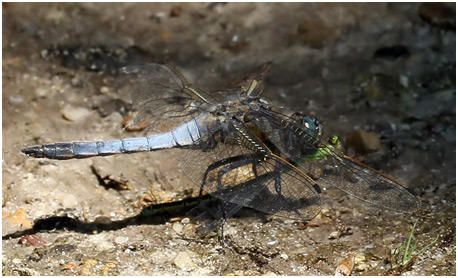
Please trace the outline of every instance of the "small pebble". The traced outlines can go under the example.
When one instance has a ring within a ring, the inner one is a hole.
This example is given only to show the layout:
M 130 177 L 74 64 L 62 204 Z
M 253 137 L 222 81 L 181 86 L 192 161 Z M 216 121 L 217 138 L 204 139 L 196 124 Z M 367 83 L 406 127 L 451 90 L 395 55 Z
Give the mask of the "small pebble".
M 377 261 L 372 261 L 371 260 L 370 265 L 372 268 L 376 268 L 378 266 L 379 262 Z
M 407 76 L 403 75 L 401 75 L 399 79 L 400 84 L 405 88 L 408 88 L 409 86 L 409 78 Z
M 273 272 L 269 271 L 261 275 L 264 276 L 277 276 L 277 274 Z
M 111 219 L 107 217 L 102 215 L 103 216 L 97 216 L 94 221 L 94 224 L 101 225 L 108 225 L 112 223 Z
M 64 194 L 60 196 L 59 201 L 62 207 L 65 208 L 76 208 L 79 204 L 79 203 L 75 196 L 70 194 Z
M 172 226 L 172 228 L 177 234 L 181 234 L 183 230 L 183 225 L 179 222 L 174 222 Z
M 82 86 L 82 82 L 81 79 L 80 79 L 77 77 L 73 77 L 70 82 L 71 82 L 71 85 L 75 87 L 80 87 Z
M 355 264 L 354 259 L 355 259 L 355 255 L 353 253 L 349 253 L 345 259 L 338 265 L 335 271 L 335 276 L 347 276 L 351 275 L 353 269 Z
M 121 245 L 128 242 L 129 240 L 129 238 L 125 236 L 119 236 L 117 237 L 116 237 L 114 241 L 116 244 Z
M 12 96 L 9 98 L 9 102 L 12 104 L 18 104 L 23 102 L 25 100 L 20 96 Z
M 103 94 L 108 94 L 110 92 L 110 88 L 106 86 L 104 86 L 100 88 L 100 92 Z
M 321 214 L 326 215 L 328 212 L 329 214 L 330 208 L 328 207 L 323 207 L 321 210 Z
M 199 268 L 194 272 L 198 273 L 199 276 L 209 276 L 212 271 L 211 269 L 205 268 Z
M 183 218 L 181 221 L 182 224 L 189 224 L 190 223 L 190 219 L 188 218 Z
M 66 120 L 73 121 L 78 121 L 83 119 L 90 115 L 91 113 L 92 112 L 87 109 L 82 107 L 74 107 L 70 105 L 66 105 L 62 110 L 61 112 L 63 116 Z
M 365 244 L 364 249 L 369 249 L 374 248 L 375 245 L 372 243 L 370 243 L 366 245 Z
M 227 225 L 226 227 L 225 225 L 224 233 L 227 235 L 233 235 L 237 234 L 237 229 L 234 227 Z
M 25 200 L 24 200 L 26 204 L 33 204 L 36 199 L 36 194 L 26 194 L 25 196 Z
M 115 247 L 114 246 L 113 243 L 107 240 L 105 234 L 101 233 L 102 234 L 97 234 L 90 237 L 89 241 L 93 244 L 90 244 L 94 246 L 100 251 L 105 251 Z
M 47 88 L 40 88 L 36 89 L 35 93 L 37 96 L 41 98 L 46 97 L 47 93 L 48 95 L 49 89 Z
M 356 271 L 366 271 L 370 269 L 370 265 L 366 263 L 359 263 L 361 264 L 357 264 L 355 268 Z
M 36 236 L 32 235 L 24 235 L 26 236 L 22 236 L 19 240 L 19 243 L 24 245 L 38 247 L 46 245 L 46 241 L 43 240 Z
M 68 263 L 64 266 L 64 270 L 71 271 L 75 270 L 77 267 L 74 263 L 68 262 L 70 263 Z
M 360 253 L 356 254 L 355 258 L 355 262 L 356 264 L 365 262 L 366 260 L 366 256 L 365 258 L 364 254 L 363 254 Z
M 355 150 L 360 153 L 363 153 L 376 151 L 380 149 L 381 145 L 380 141 L 376 134 L 359 129 L 354 132 L 347 137 L 347 144 L 353 148 Z
M 189 254 L 192 252 L 187 251 L 189 252 L 180 252 L 175 258 L 173 262 L 173 265 L 178 268 L 184 270 L 191 270 L 196 269 L 197 265 L 193 262 Z
M 45 49 L 41 51 L 40 54 L 42 58 L 46 58 L 49 54 L 49 51 L 46 49 Z
M 91 276 L 95 275 L 95 271 L 96 271 L 95 267 L 97 264 L 98 263 L 97 260 L 93 259 L 86 259 L 88 260 L 84 261 L 79 272 L 81 274 L 79 275 L 87 276 Z
M 23 261 L 21 259 L 17 258 L 16 258 L 12 260 L 12 263 L 15 264 L 19 264 Z
M 279 255 L 281 256 L 280 257 L 285 260 L 287 260 L 289 258 L 287 254 L 283 253 Z
M 340 234 L 340 233 L 339 231 L 335 231 L 333 232 L 329 235 L 328 239 L 335 239 L 339 238 Z

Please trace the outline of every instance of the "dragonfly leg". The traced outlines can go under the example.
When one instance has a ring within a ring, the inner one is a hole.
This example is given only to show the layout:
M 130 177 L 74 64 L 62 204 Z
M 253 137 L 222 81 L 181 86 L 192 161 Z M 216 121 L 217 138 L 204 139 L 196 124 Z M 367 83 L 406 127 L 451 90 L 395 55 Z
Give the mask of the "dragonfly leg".
M 236 163 L 242 160 L 250 160 L 248 159 L 252 157 L 251 156 L 243 155 L 239 155 L 241 156 L 236 156 L 228 158 L 223 159 L 215 162 L 207 167 L 206 171 L 204 173 L 200 187 L 199 196 L 202 196 L 208 175 L 210 172 L 222 166 L 235 163 L 239 166 L 232 167 L 229 165 L 230 169 L 225 172 L 228 172 L 238 167 L 249 164 L 249 162 L 244 164 L 242 163 L 243 164 Z M 221 187 L 220 176 L 221 177 L 218 173 L 218 185 L 219 189 L 223 189 Z
M 225 201 L 221 200 L 219 204 L 220 204 L 220 207 L 222 215 L 221 223 L 220 228 L 221 233 L 219 238 L 220 242 L 223 246 L 227 246 L 227 244 L 224 239 L 224 226 L 226 222 L 227 218 L 225 207 Z
M 256 159 L 253 159 L 253 156 L 249 155 L 241 155 L 223 159 L 215 162 L 207 167 L 206 171 L 204 173 L 200 187 L 199 195 L 202 196 L 203 194 L 209 173 L 215 170 L 217 170 L 217 191 L 223 191 L 228 186 L 223 183 L 223 176 L 228 173 L 240 167 L 246 166 L 251 164 L 254 177 L 254 179 L 258 177 L 258 174 L 256 168 Z M 221 212 L 220 216 L 221 218 L 221 222 L 220 226 L 221 232 L 219 238 L 221 244 L 227 247 L 228 246 L 224 239 L 224 226 L 227 220 L 227 217 L 229 217 L 239 210 L 242 206 L 237 204 L 231 203 L 231 200 L 220 200 L 219 204 Z M 220 169 L 217 168 L 223 167 Z
M 219 191 L 224 189 L 222 181 L 222 177 L 226 174 L 237 168 L 251 164 L 253 164 L 252 168 L 254 173 L 255 178 L 257 178 L 257 173 L 255 165 L 255 162 L 252 157 L 240 156 L 237 160 L 224 167 L 218 171 L 218 187 Z
M 275 175 L 275 189 L 277 193 L 281 196 L 282 195 L 281 192 L 281 182 L 280 175 Z

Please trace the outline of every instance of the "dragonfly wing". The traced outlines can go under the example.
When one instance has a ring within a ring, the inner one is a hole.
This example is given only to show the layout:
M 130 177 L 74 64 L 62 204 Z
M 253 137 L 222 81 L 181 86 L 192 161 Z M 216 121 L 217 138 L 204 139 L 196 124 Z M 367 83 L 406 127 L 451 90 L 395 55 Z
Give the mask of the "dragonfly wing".
M 195 182 L 201 186 L 208 193 L 222 200 L 245 207 L 250 207 L 263 212 L 293 219 L 308 220 L 316 216 L 321 208 L 321 200 L 319 196 L 320 189 L 312 180 L 296 168 L 278 157 L 269 155 L 267 150 L 247 128 L 240 124 L 237 129 L 229 124 L 229 135 L 221 142 L 211 150 L 211 154 L 200 155 L 190 152 L 182 166 L 183 171 Z M 203 164 L 207 164 L 206 170 L 203 174 L 199 169 Z M 259 150 L 264 147 L 267 153 Z
M 192 181 L 197 185 L 202 186 L 202 183 L 208 173 L 209 167 L 216 167 L 220 164 L 227 164 L 234 160 L 232 157 L 236 157 L 243 156 L 247 152 L 242 149 L 229 138 L 228 137 L 225 141 L 219 129 L 213 132 L 207 130 L 201 133 L 202 137 L 188 150 L 180 164 L 180 167 L 183 173 Z
M 132 77 L 130 81 L 134 82 L 134 89 L 132 92 L 132 100 L 134 108 L 138 111 L 138 116 L 134 119 L 135 123 L 144 122 L 147 124 L 147 130 L 159 132 L 168 131 L 182 123 L 189 121 L 203 111 L 206 111 L 209 103 L 212 103 L 213 99 L 206 93 L 192 86 L 188 80 L 176 69 L 168 65 L 162 64 L 145 64 L 147 65 L 125 67 L 121 70 Z
M 246 93 L 248 95 L 252 95 L 257 96 L 261 94 L 263 90 L 264 86 L 264 77 L 269 70 L 272 63 L 268 62 L 258 66 L 251 70 L 251 72 L 245 76 L 241 82 L 240 81 L 239 85 L 242 90 L 242 92 Z
M 302 220 L 309 220 L 315 217 L 321 211 L 321 200 L 319 196 L 319 189 L 295 169 L 288 166 L 280 160 L 272 159 L 268 159 L 264 161 L 251 162 L 250 169 L 236 169 L 232 171 L 244 172 L 235 174 L 246 181 L 234 183 L 233 173 L 229 172 L 228 177 L 212 178 L 207 179 L 206 183 L 206 187 L 210 194 L 229 202 L 253 208 L 266 213 L 288 218 Z M 220 173 L 213 173 L 217 176 Z
M 315 161 L 310 161 L 299 166 L 303 171 L 312 175 L 317 175 L 317 180 L 324 185 L 332 186 L 368 203 L 390 210 L 402 212 L 412 212 L 418 210 L 421 204 L 420 199 L 401 183 L 392 178 L 369 167 L 347 156 L 339 156 L 335 153 Z
M 335 187 L 359 199 L 380 207 L 391 210 L 403 212 L 411 212 L 420 208 L 420 200 L 398 181 L 344 155 L 324 141 L 314 132 L 291 120 L 286 116 L 269 111 L 260 110 L 251 115 L 252 120 L 263 132 L 274 146 L 278 148 L 283 155 L 309 176 L 327 186 Z

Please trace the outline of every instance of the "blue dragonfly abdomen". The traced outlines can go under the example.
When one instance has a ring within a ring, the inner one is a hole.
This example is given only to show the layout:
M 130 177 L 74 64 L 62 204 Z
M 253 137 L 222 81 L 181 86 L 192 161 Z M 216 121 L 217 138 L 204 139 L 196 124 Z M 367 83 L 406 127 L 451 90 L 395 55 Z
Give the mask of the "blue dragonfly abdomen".
M 199 128 L 196 119 L 192 119 L 168 132 L 160 133 L 145 137 L 141 137 L 121 139 L 105 141 L 52 143 L 27 147 L 21 150 L 25 155 L 40 158 L 45 158 L 63 160 L 76 158 L 79 159 L 97 156 L 103 156 L 126 153 L 146 152 L 178 147 L 184 147 L 193 145 L 201 138 L 202 132 Z

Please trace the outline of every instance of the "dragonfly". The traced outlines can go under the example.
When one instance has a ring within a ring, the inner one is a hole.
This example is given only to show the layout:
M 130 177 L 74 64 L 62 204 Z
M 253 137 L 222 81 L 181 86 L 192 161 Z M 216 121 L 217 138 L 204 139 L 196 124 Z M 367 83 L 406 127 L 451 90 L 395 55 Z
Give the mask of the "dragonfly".
M 188 149 L 181 163 L 182 172 L 199 187 L 199 197 L 208 194 L 231 205 L 231 214 L 242 207 L 248 207 L 265 213 L 303 221 L 311 220 L 320 212 L 322 187 L 334 187 L 356 198 L 384 209 L 411 214 L 420 208 L 421 201 L 413 192 L 400 182 L 343 154 L 339 137 L 333 136 L 327 141 L 323 136 L 323 127 L 316 119 L 298 114 L 287 116 L 277 111 L 269 100 L 261 96 L 264 86 L 264 77 L 270 67 L 269 63 L 260 65 L 233 87 L 211 91 L 204 90 L 194 85 L 175 67 L 160 63 L 124 67 L 122 71 L 132 83 L 132 103 L 138 113 L 133 123 L 146 123 L 147 136 L 104 141 L 53 143 L 26 147 L 21 151 L 28 156 L 52 159 L 68 159 L 162 150 L 173 148 Z M 145 213 L 158 210 L 150 207 Z

